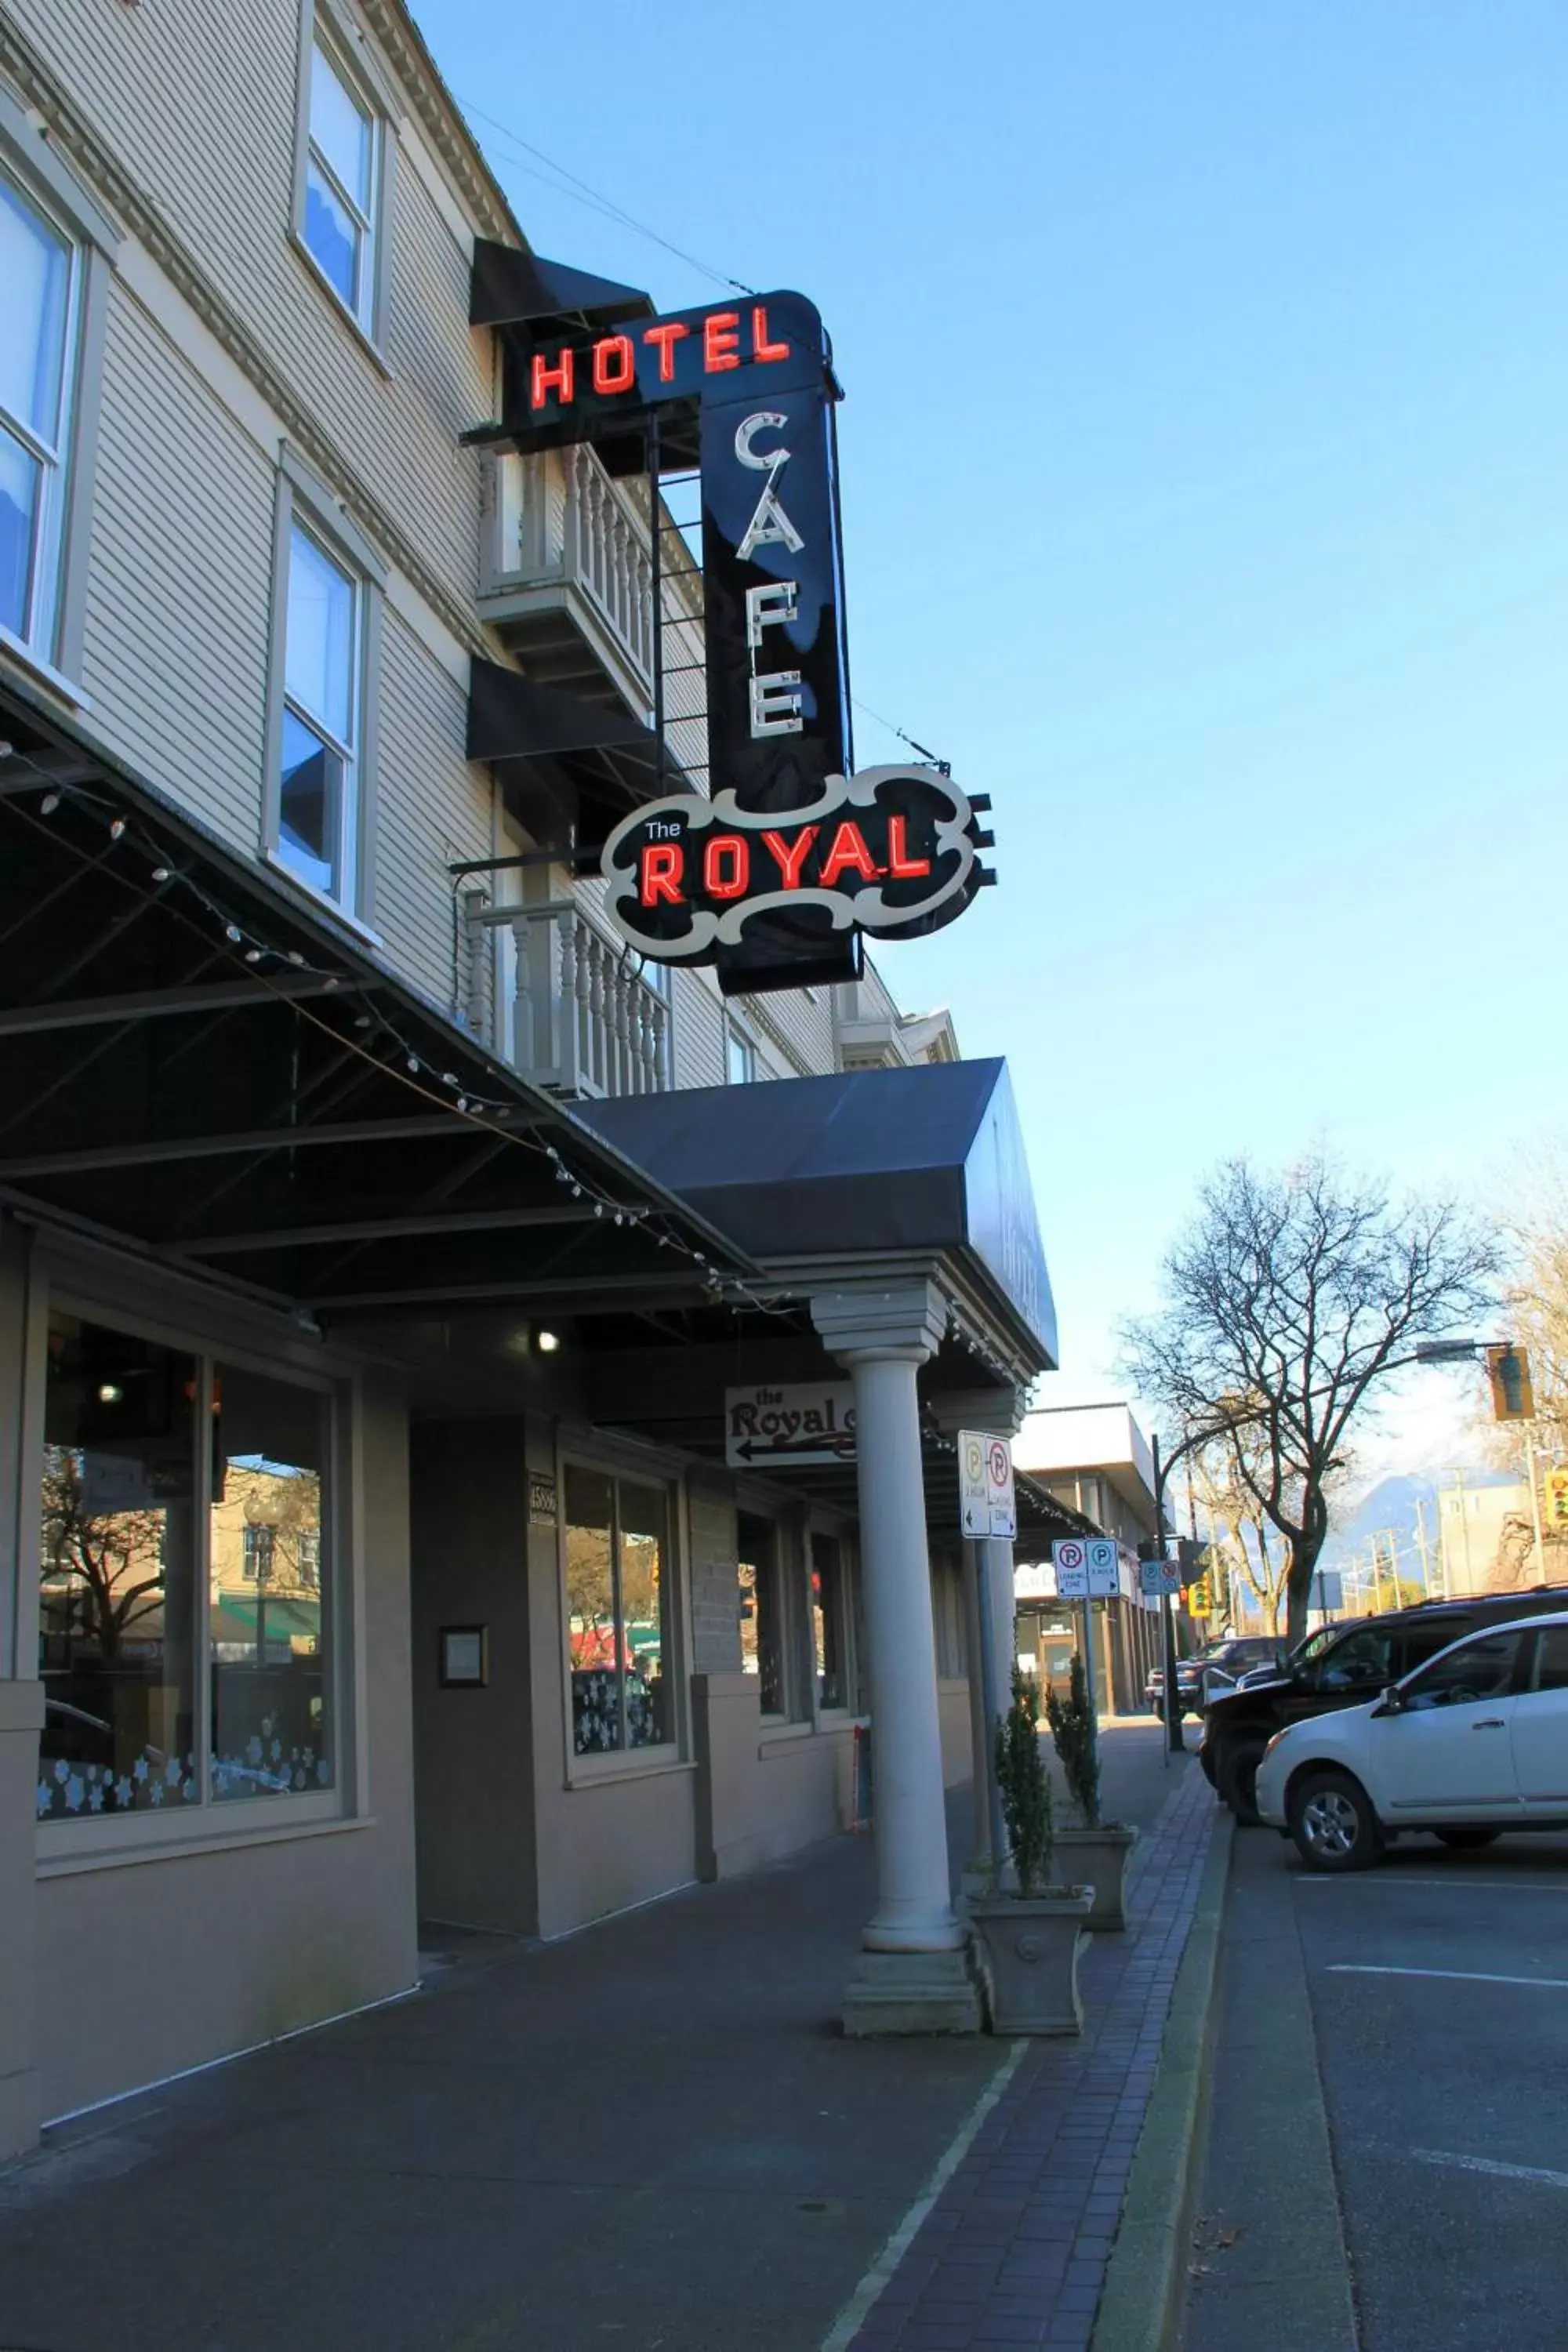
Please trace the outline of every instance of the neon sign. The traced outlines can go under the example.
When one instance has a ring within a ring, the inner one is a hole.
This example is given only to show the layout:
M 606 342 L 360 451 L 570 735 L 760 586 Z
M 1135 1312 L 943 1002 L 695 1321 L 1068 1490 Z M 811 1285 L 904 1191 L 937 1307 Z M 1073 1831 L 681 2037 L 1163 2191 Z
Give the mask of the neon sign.
M 658 800 L 623 821 L 605 845 L 602 870 L 608 887 L 607 910 L 626 938 L 658 961 L 713 964 L 728 951 L 744 955 L 752 927 L 774 918 L 811 911 L 826 935 L 867 931 L 884 939 L 906 939 L 940 928 L 961 913 L 987 877 L 976 856 L 988 841 L 976 824 L 980 808 L 936 769 L 885 765 L 851 777 L 830 777 L 816 800 L 784 813 L 744 809 L 729 792 L 710 800 L 691 793 Z

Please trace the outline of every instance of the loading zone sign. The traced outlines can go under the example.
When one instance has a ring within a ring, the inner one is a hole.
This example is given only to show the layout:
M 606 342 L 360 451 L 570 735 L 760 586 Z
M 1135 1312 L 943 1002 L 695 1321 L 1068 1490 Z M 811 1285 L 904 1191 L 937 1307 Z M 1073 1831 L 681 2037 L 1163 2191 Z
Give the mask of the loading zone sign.
M 1052 1548 L 1059 1599 L 1116 1598 L 1120 1589 L 1119 1545 L 1111 1538 L 1057 1538 Z
M 725 1392 L 725 1461 L 730 1467 L 807 1466 L 853 1463 L 856 1457 L 855 1418 L 852 1383 L 817 1383 L 727 1389 Z
M 1010 1444 L 1004 1436 L 975 1432 L 962 1432 L 957 1440 L 963 1532 L 966 1538 L 1014 1539 L 1016 1534 L 1016 1497 Z

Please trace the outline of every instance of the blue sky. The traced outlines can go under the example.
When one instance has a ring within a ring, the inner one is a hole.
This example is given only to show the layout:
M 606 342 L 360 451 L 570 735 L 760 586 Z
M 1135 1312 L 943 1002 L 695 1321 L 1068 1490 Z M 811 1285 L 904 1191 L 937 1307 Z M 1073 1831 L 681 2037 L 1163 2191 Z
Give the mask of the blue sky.
M 1018 1087 L 1063 1331 L 1063 1396 L 1108 1392 L 1114 1322 L 1151 1302 L 1160 1255 L 1215 1159 L 1240 1148 L 1276 1164 L 1315 1138 L 1403 1185 L 1497 1191 L 1518 1143 L 1561 1117 L 1559 1027 L 1568 898 L 1568 547 L 1565 74 L 1568 17 L 1562 5 L 1422 0 L 936 6 L 879 0 L 751 13 L 710 0 L 501 11 L 488 0 L 415 0 L 420 22 L 454 90 L 688 252 L 754 287 L 799 286 L 824 311 L 848 396 L 841 418 L 852 670 L 858 698 L 952 761 L 961 782 L 994 795 L 1000 887 L 948 931 L 883 959 L 906 1005 L 950 1004 L 966 1053 L 1006 1053 Z M 666 309 L 709 299 L 714 280 L 568 196 L 538 159 L 476 117 L 489 156 L 539 251 L 647 286 Z M 862 710 L 856 727 L 861 765 L 900 748 Z

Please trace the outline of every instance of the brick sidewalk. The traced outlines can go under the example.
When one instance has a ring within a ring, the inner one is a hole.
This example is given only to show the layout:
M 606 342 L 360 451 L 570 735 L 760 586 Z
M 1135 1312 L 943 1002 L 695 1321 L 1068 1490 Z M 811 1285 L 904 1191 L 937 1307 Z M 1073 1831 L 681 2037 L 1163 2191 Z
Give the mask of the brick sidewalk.
M 1033 2042 L 853 2340 L 854 2352 L 964 2352 L 1002 2346 L 1088 2347 L 1127 2181 L 1152 2089 L 1176 1973 L 1184 1952 L 1213 1825 L 1214 1795 L 1200 1772 L 1188 1769 L 1142 1849 L 1128 1899 L 1129 1930 L 1094 1938 L 1079 1969 L 1087 2025 L 1080 2040 Z

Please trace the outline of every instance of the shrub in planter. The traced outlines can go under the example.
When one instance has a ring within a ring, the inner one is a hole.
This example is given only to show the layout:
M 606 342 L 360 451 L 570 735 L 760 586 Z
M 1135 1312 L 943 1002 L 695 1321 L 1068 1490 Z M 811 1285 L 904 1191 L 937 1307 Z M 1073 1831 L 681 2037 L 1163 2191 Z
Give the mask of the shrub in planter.
M 999 1893 L 971 1903 L 971 1917 L 983 1955 L 993 2030 L 999 2033 L 1070 2034 L 1082 2029 L 1076 1970 L 1081 1933 L 1093 1899 L 1093 1887 L 1047 1885 L 1056 1843 L 1050 1785 L 1039 1743 L 1037 1685 L 1014 1667 L 1011 1706 L 996 1730 L 996 1764 L 1001 1802 L 1018 1883 L 1017 1893 Z
M 1068 1695 L 1064 1698 L 1053 1688 L 1047 1693 L 1047 1712 L 1053 1742 L 1080 1826 L 1058 1832 L 1058 1841 L 1074 1867 L 1093 1884 L 1096 1898 L 1087 1924 L 1093 1930 L 1125 1928 L 1124 1885 L 1126 1865 L 1138 1832 L 1130 1825 L 1100 1822 L 1099 1731 L 1081 1657 L 1075 1654 L 1071 1661 Z

